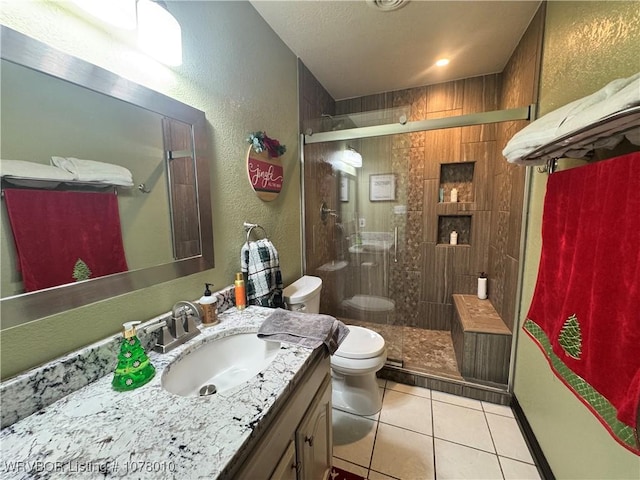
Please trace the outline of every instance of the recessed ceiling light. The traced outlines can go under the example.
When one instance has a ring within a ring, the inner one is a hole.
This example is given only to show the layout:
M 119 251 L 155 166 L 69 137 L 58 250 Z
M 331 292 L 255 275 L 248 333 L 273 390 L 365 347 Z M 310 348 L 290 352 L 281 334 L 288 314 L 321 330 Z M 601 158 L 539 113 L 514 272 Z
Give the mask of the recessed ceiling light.
M 443 58 L 436 61 L 436 66 L 442 67 L 448 65 L 450 61 L 450 60 L 446 58 Z
M 366 3 L 371 7 L 381 11 L 387 12 L 396 10 L 401 8 L 407 4 L 411 0 L 366 0 Z

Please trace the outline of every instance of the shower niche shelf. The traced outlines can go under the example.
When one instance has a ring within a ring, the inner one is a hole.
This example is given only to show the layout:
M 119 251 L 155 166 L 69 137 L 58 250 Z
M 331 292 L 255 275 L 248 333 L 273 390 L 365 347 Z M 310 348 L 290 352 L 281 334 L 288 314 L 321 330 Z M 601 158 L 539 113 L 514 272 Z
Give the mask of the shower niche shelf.
M 451 191 L 455 188 L 458 192 L 458 203 L 469 203 L 474 201 L 474 193 L 473 182 L 475 166 L 475 162 L 457 162 L 455 163 L 443 163 L 440 167 L 440 180 L 439 187 L 443 193 L 441 203 L 449 203 L 451 198 Z
M 470 245 L 471 229 L 471 215 L 440 215 L 438 218 L 438 245 L 449 245 L 450 241 L 450 235 L 452 231 L 456 231 L 458 235 L 457 245 Z

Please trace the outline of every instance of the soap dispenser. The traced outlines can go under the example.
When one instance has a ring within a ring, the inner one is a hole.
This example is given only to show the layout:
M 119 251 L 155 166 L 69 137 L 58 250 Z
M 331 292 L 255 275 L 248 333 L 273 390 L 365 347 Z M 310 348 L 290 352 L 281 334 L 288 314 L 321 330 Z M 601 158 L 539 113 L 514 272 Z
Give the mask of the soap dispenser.
M 137 321 L 124 323 L 123 339 L 118 357 L 118 362 L 112 383 L 112 387 L 118 391 L 123 391 L 132 390 L 149 382 L 155 376 L 155 369 L 146 354 L 136 334 L 136 326 L 141 322 Z
M 485 272 L 481 272 L 479 275 L 478 280 L 477 291 L 477 295 L 479 299 L 487 299 L 487 276 Z
M 202 308 L 203 313 L 202 324 L 206 326 L 218 324 L 217 311 L 217 301 L 216 297 L 212 295 L 212 291 L 208 288 L 214 284 L 205 283 L 205 289 L 202 297 L 198 301 Z

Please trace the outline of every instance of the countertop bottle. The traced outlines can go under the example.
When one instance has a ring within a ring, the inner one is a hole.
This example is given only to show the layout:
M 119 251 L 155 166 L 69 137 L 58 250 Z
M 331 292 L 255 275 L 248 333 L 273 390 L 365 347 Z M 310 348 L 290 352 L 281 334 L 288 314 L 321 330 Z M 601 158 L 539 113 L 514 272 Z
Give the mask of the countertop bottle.
M 218 323 L 217 312 L 217 299 L 208 288 L 214 284 L 205 283 L 205 290 L 203 295 L 198 302 L 202 307 L 203 312 L 202 325 L 214 325 Z
M 156 371 L 146 354 L 136 334 L 136 330 L 135 326 L 141 322 L 137 321 L 124 323 L 123 339 L 118 357 L 118 362 L 112 382 L 112 387 L 118 391 L 125 391 L 134 389 L 148 383 L 154 376 Z
M 236 307 L 239 311 L 246 307 L 246 290 L 242 272 L 236 273 L 236 278 L 234 283 L 235 287 L 235 299 Z

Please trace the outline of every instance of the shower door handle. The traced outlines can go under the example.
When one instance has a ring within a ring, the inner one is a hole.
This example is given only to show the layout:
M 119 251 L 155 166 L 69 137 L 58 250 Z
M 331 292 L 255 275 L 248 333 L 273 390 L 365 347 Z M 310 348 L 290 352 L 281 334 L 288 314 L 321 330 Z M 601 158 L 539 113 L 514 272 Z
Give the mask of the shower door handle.
M 396 226 L 394 230 L 394 263 L 398 263 L 398 227 Z

